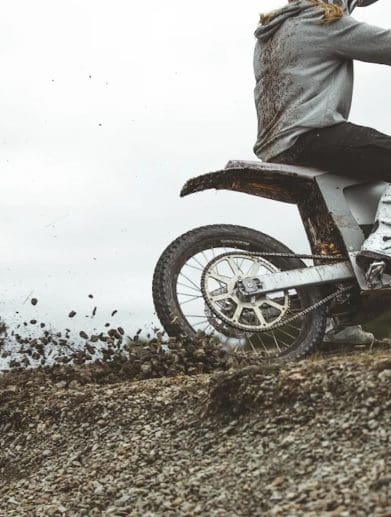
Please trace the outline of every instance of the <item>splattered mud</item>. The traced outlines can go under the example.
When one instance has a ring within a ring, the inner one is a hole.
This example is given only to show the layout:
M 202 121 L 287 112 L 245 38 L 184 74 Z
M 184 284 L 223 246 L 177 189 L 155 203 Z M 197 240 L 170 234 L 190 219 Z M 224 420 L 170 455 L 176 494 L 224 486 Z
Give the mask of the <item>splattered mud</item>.
M 32 320 L 21 325 L 22 329 L 10 330 L 5 323 L 0 324 L 0 370 L 6 371 L 10 370 L 19 372 L 18 378 L 26 382 L 29 377 L 38 378 L 42 376 L 52 380 L 68 382 L 72 381 L 109 383 L 124 380 L 137 380 L 184 374 L 191 375 L 229 369 L 251 364 L 254 360 L 244 353 L 233 354 L 223 349 L 216 339 L 200 335 L 194 339 L 164 339 L 163 333 L 157 328 L 153 329 L 154 337 L 140 338 L 141 330 L 132 336 L 128 335 L 122 327 L 106 323 L 103 331 L 87 332 L 83 330 L 72 331 L 68 328 L 62 332 L 47 330 L 45 322 L 37 325 L 37 320 Z M 76 318 L 77 312 L 72 310 L 67 316 L 71 319 Z M 4 382 L 8 383 L 8 377 L 0 375 L 0 385 Z M 38 301 L 34 298 L 30 302 L 36 306 Z M 112 310 L 111 317 L 116 316 L 117 310 Z
M 8 372 L 0 379 L 0 514 L 8 516 L 70 516 L 213 515 L 282 515 L 385 516 L 391 513 L 391 478 L 390 461 L 391 429 L 391 348 L 314 359 L 283 367 L 270 364 L 241 367 L 240 361 L 206 340 L 203 351 L 176 343 L 173 351 L 174 361 L 154 343 L 142 347 L 128 364 L 115 361 L 90 365 L 66 365 Z M 190 375 L 216 368 L 231 369 L 225 372 Z M 143 381 L 137 378 L 171 375 Z M 131 370 L 138 360 L 137 373 Z
M 127 334 L 123 327 L 116 325 L 112 319 L 119 313 L 117 309 L 110 311 L 107 315 L 108 322 L 99 330 L 95 327 L 93 322 L 98 310 L 97 305 L 92 308 L 90 314 L 79 313 L 75 310 L 71 310 L 65 315 L 64 320 L 69 319 L 70 327 L 60 331 L 53 328 L 39 316 L 39 299 L 32 297 L 25 300 L 29 301 L 34 308 L 34 318 L 23 318 L 20 312 L 16 313 L 20 323 L 8 325 L 0 320 L 0 371 L 15 368 L 23 368 L 49 366 L 56 364 L 86 364 L 98 361 L 107 361 L 114 357 L 127 355 L 128 348 L 140 341 L 141 329 L 133 336 Z M 90 328 L 77 329 L 81 325 L 79 316 L 87 323 Z M 154 333 L 158 340 L 162 340 L 160 335 L 155 328 Z M 89 293 L 88 298 L 93 300 L 94 296 Z M 149 339 L 150 334 L 146 334 Z

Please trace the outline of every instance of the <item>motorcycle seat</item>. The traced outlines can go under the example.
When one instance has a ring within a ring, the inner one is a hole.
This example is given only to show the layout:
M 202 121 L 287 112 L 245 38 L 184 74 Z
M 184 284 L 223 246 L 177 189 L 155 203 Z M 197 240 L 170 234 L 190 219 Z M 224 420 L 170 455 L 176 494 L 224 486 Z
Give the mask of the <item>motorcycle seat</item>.
M 327 173 L 319 169 L 300 166 L 283 164 L 270 162 L 237 160 L 230 160 L 224 169 L 250 169 L 256 171 L 267 173 L 271 173 L 275 175 L 284 175 L 293 176 L 297 179 L 311 180 L 318 176 Z

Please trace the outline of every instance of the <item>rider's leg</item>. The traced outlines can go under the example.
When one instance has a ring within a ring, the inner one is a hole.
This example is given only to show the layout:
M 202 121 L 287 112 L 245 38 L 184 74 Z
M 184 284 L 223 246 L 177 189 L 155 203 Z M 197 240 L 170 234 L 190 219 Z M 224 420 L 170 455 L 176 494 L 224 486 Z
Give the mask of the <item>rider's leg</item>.
M 382 180 L 391 183 L 391 137 L 373 129 L 344 122 L 330 127 L 312 130 L 299 137 L 295 145 L 282 155 L 292 156 L 292 160 L 283 162 L 318 168 L 333 173 L 373 181 Z M 280 154 L 274 161 L 280 161 Z

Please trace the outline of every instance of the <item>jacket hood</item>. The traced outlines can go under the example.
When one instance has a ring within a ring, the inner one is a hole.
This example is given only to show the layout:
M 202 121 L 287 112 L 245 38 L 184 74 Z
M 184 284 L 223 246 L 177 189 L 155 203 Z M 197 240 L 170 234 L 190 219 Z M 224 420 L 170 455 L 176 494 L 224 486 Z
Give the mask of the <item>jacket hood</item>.
M 258 39 L 264 42 L 271 38 L 274 34 L 287 19 L 293 17 L 306 10 L 314 7 L 313 4 L 306 0 L 298 0 L 291 2 L 287 5 L 266 15 L 266 21 L 257 28 L 255 35 Z M 379 0 L 323 0 L 325 3 L 342 5 L 349 14 L 357 7 L 365 7 L 374 3 Z

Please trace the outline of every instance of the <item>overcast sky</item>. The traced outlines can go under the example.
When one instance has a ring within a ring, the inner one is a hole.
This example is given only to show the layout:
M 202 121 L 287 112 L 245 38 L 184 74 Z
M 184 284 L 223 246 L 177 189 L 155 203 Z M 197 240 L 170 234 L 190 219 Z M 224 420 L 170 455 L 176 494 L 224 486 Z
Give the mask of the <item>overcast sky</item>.
M 240 194 L 207 192 L 181 200 L 178 195 L 183 182 L 194 175 L 223 167 L 228 159 L 254 159 L 252 151 L 256 133 L 252 62 L 255 29 L 259 13 L 284 4 L 278 0 L 238 1 L 228 0 L 168 1 L 154 0 L 4 0 L 0 22 L 0 81 L 1 251 L 1 314 L 9 321 L 33 316 L 63 328 L 68 322 L 66 315 L 72 308 L 78 312 L 78 323 L 98 305 L 97 324 L 103 324 L 112 310 L 119 309 L 116 321 L 132 331 L 153 321 L 151 281 L 154 266 L 163 248 L 178 235 L 196 226 L 214 223 L 235 223 L 257 228 L 278 238 L 299 252 L 308 248 L 295 207 Z M 391 109 L 389 105 L 391 70 L 377 65 L 358 65 L 352 120 L 391 133 Z M 391 3 L 380 0 L 377 5 L 354 12 L 358 18 L 381 26 L 391 20 Z M 35 309 L 26 301 L 32 295 L 40 300 Z

